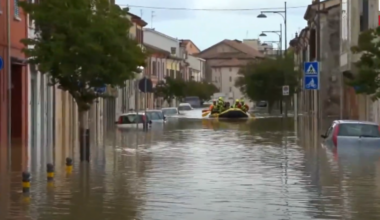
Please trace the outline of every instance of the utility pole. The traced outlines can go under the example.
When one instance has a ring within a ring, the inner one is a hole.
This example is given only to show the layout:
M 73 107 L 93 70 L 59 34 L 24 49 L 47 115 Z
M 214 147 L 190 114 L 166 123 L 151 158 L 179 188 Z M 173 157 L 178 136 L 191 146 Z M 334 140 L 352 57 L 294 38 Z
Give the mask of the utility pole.
M 320 74 L 321 74 L 321 29 L 321 19 L 320 14 L 321 8 L 321 4 L 320 0 L 316 0 L 317 4 L 318 4 L 317 19 L 317 43 L 316 47 L 317 51 L 317 61 L 319 62 Z M 316 95 L 313 97 L 316 97 L 315 104 L 316 102 L 316 107 L 317 113 L 316 111 L 317 121 L 317 132 L 319 133 L 321 129 L 322 114 L 322 102 L 320 94 L 320 90 L 315 91 Z M 320 78 L 322 77 L 320 76 L 319 76 Z
M 153 19 L 155 16 L 155 11 L 152 11 L 151 14 L 151 28 L 153 28 Z
M 285 33 L 285 40 L 284 45 L 285 43 L 284 51 L 285 49 L 284 53 L 285 55 L 284 59 L 288 58 L 287 57 L 287 3 L 285 0 L 284 5 L 284 12 L 285 10 L 284 17 Z M 288 100 L 289 100 L 287 96 L 285 99 L 285 117 L 287 117 L 288 113 Z M 284 71 L 285 76 L 284 74 L 284 83 L 285 81 L 284 85 L 287 85 L 287 78 L 286 80 L 287 75 Z

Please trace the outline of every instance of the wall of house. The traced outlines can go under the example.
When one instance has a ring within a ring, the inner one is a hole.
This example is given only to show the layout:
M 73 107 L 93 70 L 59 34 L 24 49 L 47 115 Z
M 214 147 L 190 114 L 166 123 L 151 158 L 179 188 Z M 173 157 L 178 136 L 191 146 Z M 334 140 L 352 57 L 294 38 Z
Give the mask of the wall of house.
M 147 29 L 144 29 L 144 42 L 158 48 L 171 52 L 171 48 L 175 48 L 176 52 L 171 55 L 177 56 L 175 57 L 182 57 L 181 55 L 180 46 L 180 42 L 179 40 L 163 34 L 154 30 L 145 28 Z
M 241 99 L 239 98 L 245 97 L 244 96 L 239 89 L 239 88 L 235 87 L 235 82 L 238 77 L 239 67 L 215 67 L 217 68 L 212 68 L 212 80 L 214 84 L 218 89 L 219 87 L 219 92 L 226 94 L 228 94 L 229 99 L 228 101 L 232 102 L 236 99 Z M 251 106 L 252 106 L 252 103 L 246 103 Z
M 186 44 L 186 50 L 188 53 L 189 54 L 196 54 L 200 52 L 194 44 L 190 41 Z
M 28 77 L 26 67 L 18 65 L 17 68 L 11 67 L 14 71 L 12 74 L 12 81 L 16 81 L 13 83 L 12 96 L 12 110 L 13 116 L 21 117 L 25 120 L 20 120 L 12 116 L 12 159 L 14 167 L 12 168 L 23 169 L 26 165 L 25 160 L 27 151 L 28 133 Z M 1 0 L 0 5 L 2 13 L 0 13 L 0 55 L 4 61 L 4 65 L 2 70 L 0 70 L 0 155 L 7 155 L 8 139 L 8 77 L 8 55 L 7 51 L 8 41 L 8 30 L 6 8 L 5 9 L 6 2 L 5 0 Z M 11 5 L 11 14 L 9 15 L 11 26 L 10 36 L 11 46 L 11 56 L 21 59 L 25 59 L 25 57 L 21 50 L 23 46 L 20 40 L 27 37 L 27 21 L 25 13 L 20 8 L 14 5 L 15 1 L 10 1 Z M 1 156 L 0 161 L 6 163 L 6 159 Z
M 321 129 L 326 130 L 333 120 L 335 120 L 340 117 L 340 96 L 341 98 L 340 87 L 341 77 L 339 64 L 340 52 L 339 44 L 335 43 L 339 41 L 340 11 L 339 6 L 328 10 L 325 14 L 321 15 L 321 32 L 320 36 L 321 50 L 321 59 L 320 66 L 321 64 L 320 77 L 320 89 L 319 93 L 320 101 L 320 112 L 322 119 Z

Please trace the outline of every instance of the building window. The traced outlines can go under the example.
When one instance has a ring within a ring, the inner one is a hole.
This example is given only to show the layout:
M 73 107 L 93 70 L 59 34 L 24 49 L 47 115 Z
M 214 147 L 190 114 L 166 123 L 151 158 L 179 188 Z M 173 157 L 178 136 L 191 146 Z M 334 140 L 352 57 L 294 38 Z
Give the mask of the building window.
M 170 75 L 170 69 L 166 69 L 166 77 L 169 77 Z
M 230 76 L 229 79 L 230 82 L 232 82 L 232 76 Z
M 156 76 L 157 74 L 156 70 L 157 72 L 157 66 L 155 65 L 157 65 L 156 61 L 153 61 L 152 64 L 152 75 Z
M 229 87 L 229 92 L 232 92 L 232 87 Z
M 218 82 L 218 77 L 216 75 L 215 80 L 215 82 Z
M 18 0 L 14 0 L 14 14 L 15 18 L 20 18 L 19 15 L 19 11 Z
M 175 74 L 174 70 L 170 70 L 170 77 L 173 79 L 175 79 Z
M 229 69 L 230 73 L 232 70 L 231 66 Z

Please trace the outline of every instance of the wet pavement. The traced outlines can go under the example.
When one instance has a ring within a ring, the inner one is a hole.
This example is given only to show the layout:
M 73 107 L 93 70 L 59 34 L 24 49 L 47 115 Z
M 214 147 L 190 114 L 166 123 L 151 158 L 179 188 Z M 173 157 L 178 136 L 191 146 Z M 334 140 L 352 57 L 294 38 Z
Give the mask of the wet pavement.
M 6 217 L 2 214 L 0 219 L 77 220 L 117 220 L 121 219 L 132 220 L 136 219 L 147 220 L 235 220 L 258 219 L 266 220 L 295 219 L 380 219 L 380 156 L 378 152 L 337 155 L 310 142 L 310 136 L 291 118 L 287 120 L 279 118 L 260 118 L 253 121 L 228 121 L 204 120 L 187 115 L 187 118 L 171 118 L 164 126 L 156 126 L 147 132 L 131 130 L 118 131 L 109 137 L 103 146 L 93 147 L 91 164 L 75 162 L 73 173 L 65 174 L 64 164 L 56 164 L 56 174 L 54 186 L 47 185 L 44 166 L 33 170 L 32 192 L 29 199 L 25 199 L 20 192 L 20 173 L 14 173 L 0 181 L 0 213 L 8 213 Z M 74 157 L 78 159 L 77 151 Z

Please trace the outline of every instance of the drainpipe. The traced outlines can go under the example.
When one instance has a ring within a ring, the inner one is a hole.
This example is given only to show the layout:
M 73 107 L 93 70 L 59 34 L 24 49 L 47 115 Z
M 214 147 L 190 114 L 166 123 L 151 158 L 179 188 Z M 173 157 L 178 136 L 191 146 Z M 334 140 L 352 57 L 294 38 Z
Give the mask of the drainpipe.
M 11 122 L 12 124 L 11 115 L 12 117 L 11 112 L 12 109 L 11 104 L 12 93 L 11 68 L 11 18 L 10 14 L 11 9 L 10 4 L 10 0 L 6 0 L 7 10 L 7 67 L 8 87 L 8 116 L 7 114 L 8 120 L 8 160 L 9 170 L 11 167 L 11 147 L 12 143 L 11 138 L 12 136 L 11 131 L 12 127 Z

